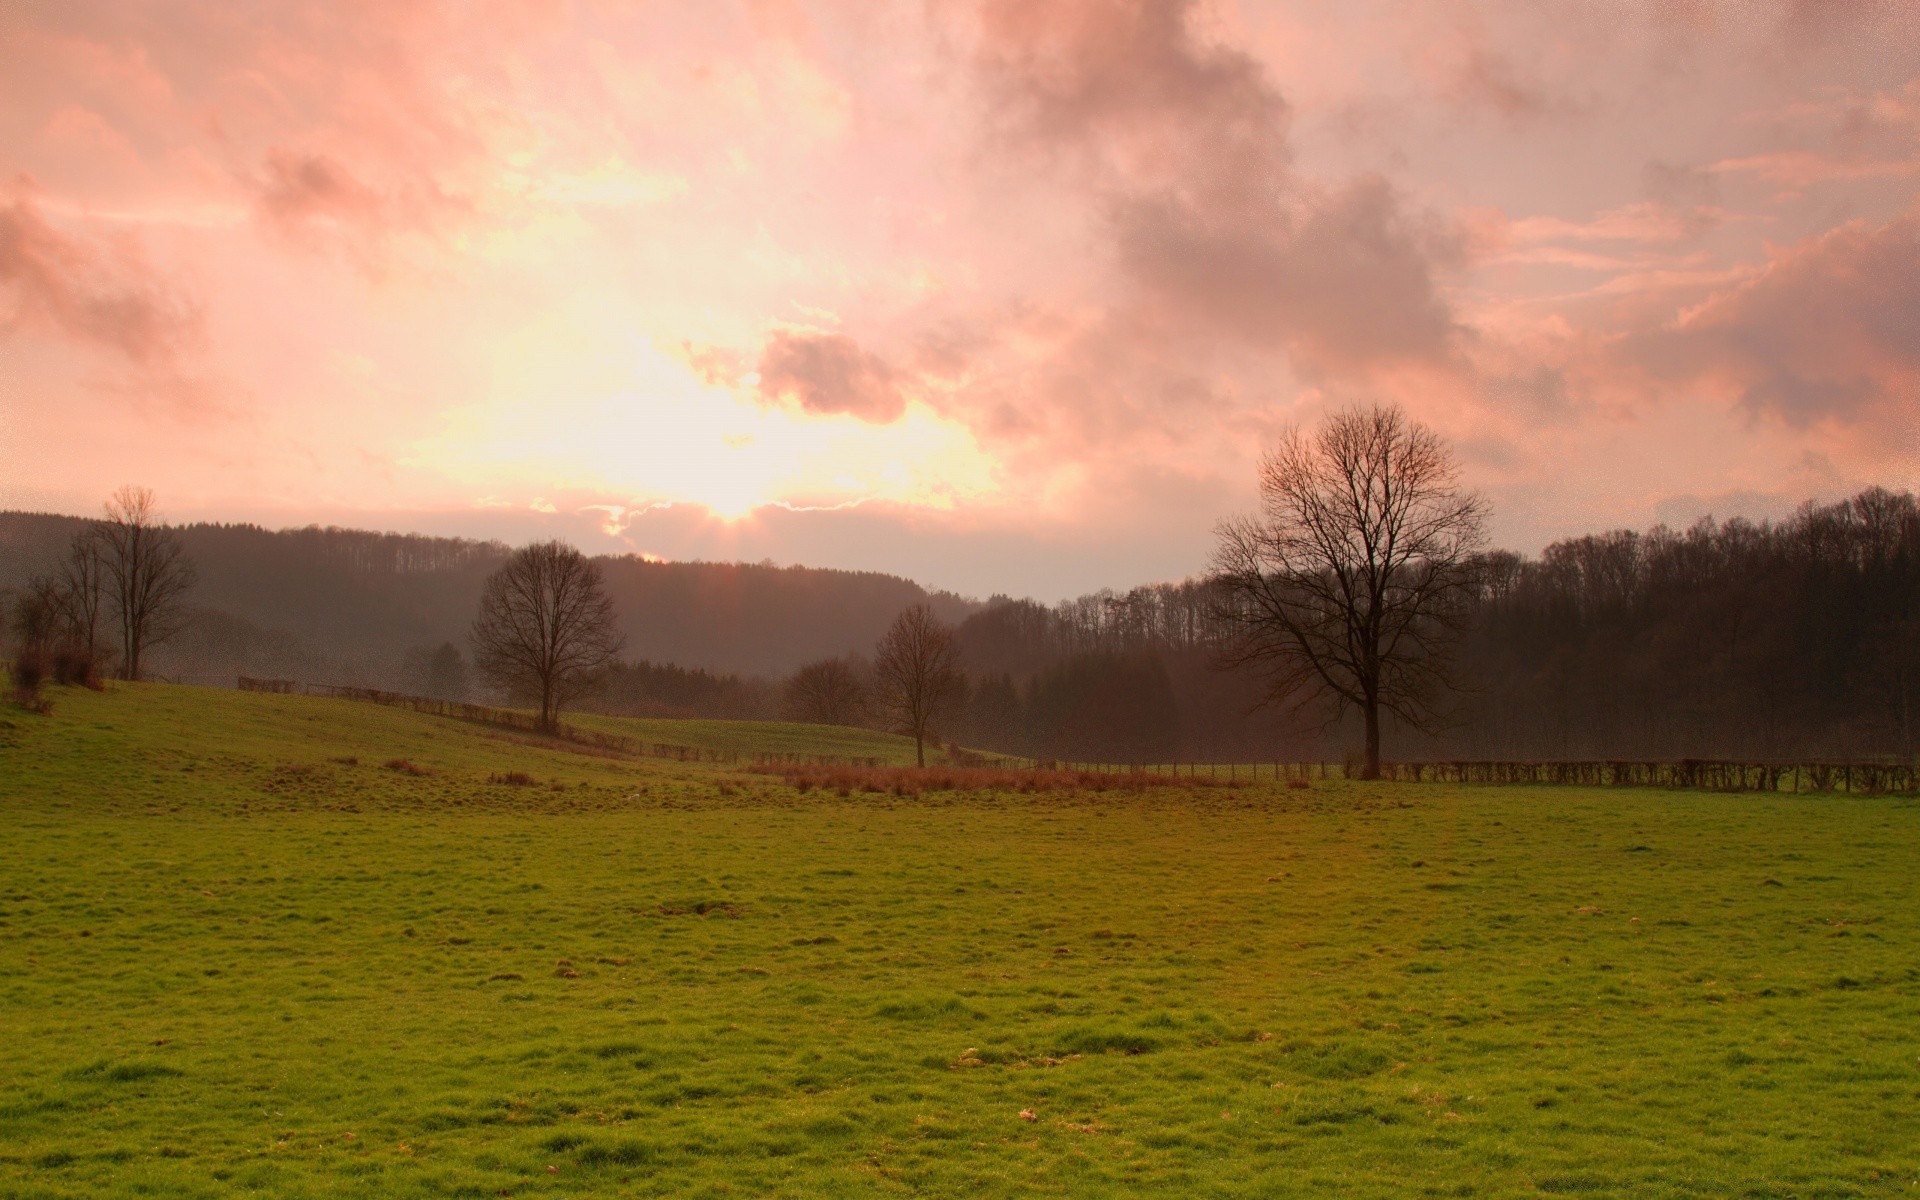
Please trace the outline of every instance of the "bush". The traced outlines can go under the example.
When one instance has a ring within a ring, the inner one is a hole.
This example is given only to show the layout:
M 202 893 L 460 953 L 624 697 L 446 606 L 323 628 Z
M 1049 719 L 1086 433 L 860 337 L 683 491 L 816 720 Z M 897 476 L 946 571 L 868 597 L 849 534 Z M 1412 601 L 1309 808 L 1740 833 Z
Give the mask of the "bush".
M 35 648 L 23 648 L 17 655 L 11 667 L 14 700 L 24 709 L 44 716 L 53 711 L 51 701 L 41 697 L 41 687 L 51 673 L 51 665 L 45 651 Z
M 52 674 L 52 666 L 49 655 L 40 648 L 21 648 L 12 666 L 12 678 L 17 693 L 37 695 L 41 686 Z
M 53 679 L 60 685 L 81 686 L 97 691 L 103 690 L 96 657 L 91 648 L 75 645 L 68 645 L 56 650 L 51 657 L 51 671 Z

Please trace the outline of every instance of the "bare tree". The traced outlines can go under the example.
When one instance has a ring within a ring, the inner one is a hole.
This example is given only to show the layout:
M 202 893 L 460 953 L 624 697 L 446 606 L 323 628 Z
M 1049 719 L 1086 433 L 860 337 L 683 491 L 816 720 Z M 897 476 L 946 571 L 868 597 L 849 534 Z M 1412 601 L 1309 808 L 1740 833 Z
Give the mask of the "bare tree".
M 121 677 L 132 681 L 140 677 L 143 652 L 179 631 L 182 598 L 196 581 L 196 572 L 174 531 L 160 522 L 151 489 L 123 485 L 105 505 L 105 519 L 96 526 L 99 555 L 104 568 L 103 579 L 109 602 L 118 615 L 121 633 Z
M 868 703 L 867 688 L 854 667 L 845 660 L 836 658 L 821 660 L 804 665 L 786 682 L 782 707 L 790 720 L 829 725 L 857 725 L 867 715 Z
M 61 564 L 59 581 L 61 607 L 70 640 L 90 654 L 99 654 L 99 622 L 108 587 L 107 545 L 100 523 L 90 522 L 73 536 L 66 559 Z
M 929 607 L 921 603 L 902 612 L 877 646 L 874 669 L 878 705 L 895 730 L 915 738 L 917 764 L 925 766 L 925 740 L 936 718 L 952 700 L 960 682 L 953 632 L 938 620 Z
M 1451 658 L 1474 587 L 1476 555 L 1484 540 L 1485 503 L 1458 486 L 1456 465 L 1440 438 L 1393 407 L 1349 407 L 1329 417 L 1313 436 L 1291 428 L 1260 463 L 1260 512 L 1220 524 L 1212 576 L 1222 595 L 1218 613 L 1228 635 L 1221 656 L 1226 665 L 1250 665 L 1268 672 L 1273 698 L 1298 705 L 1319 695 L 1332 698 L 1336 712 L 1359 708 L 1365 723 L 1365 778 L 1379 777 L 1381 712 L 1383 708 L 1418 728 L 1435 728 L 1440 697 L 1452 687 Z
M 13 634 L 20 649 L 33 653 L 44 653 L 56 642 L 62 631 L 65 599 L 59 581 L 47 575 L 36 575 L 30 579 L 15 606 L 11 621 Z
M 560 709 L 591 687 L 596 673 L 613 661 L 623 643 L 615 628 L 613 604 L 604 591 L 600 568 L 577 550 L 557 540 L 525 546 L 487 579 L 470 635 L 476 667 L 485 679 L 506 691 L 538 697 L 540 729 L 556 731 Z

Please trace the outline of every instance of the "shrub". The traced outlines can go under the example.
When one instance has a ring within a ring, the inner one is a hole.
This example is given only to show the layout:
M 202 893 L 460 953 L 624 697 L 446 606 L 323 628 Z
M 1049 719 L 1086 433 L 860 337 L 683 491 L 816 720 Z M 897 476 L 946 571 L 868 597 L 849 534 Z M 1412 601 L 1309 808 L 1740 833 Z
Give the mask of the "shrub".
M 47 653 L 37 648 L 22 648 L 11 666 L 14 699 L 23 709 L 43 715 L 49 714 L 53 708 L 51 702 L 41 696 L 41 687 L 52 671 Z
M 405 758 L 395 758 L 386 761 L 383 766 L 387 769 L 400 773 L 413 776 L 426 776 L 432 773 L 428 768 L 413 763 Z
M 17 692 L 24 694 L 37 694 L 41 686 L 52 674 L 51 658 L 44 650 L 37 648 L 21 648 L 12 666 L 12 679 Z
M 81 686 L 97 691 L 103 690 L 95 654 L 91 648 L 75 644 L 60 647 L 51 655 L 51 674 L 54 681 L 62 685 Z
M 534 786 L 537 782 L 532 776 L 524 772 L 515 771 L 511 772 L 491 774 L 487 779 L 490 784 L 524 787 Z

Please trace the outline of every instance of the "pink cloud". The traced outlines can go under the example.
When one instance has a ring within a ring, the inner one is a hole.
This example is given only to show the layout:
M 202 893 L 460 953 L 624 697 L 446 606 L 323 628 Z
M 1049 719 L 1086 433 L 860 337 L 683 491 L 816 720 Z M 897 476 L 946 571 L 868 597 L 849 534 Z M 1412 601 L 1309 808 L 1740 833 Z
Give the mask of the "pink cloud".
M 1733 392 L 1748 411 L 1799 426 L 1822 422 L 1905 420 L 1920 392 L 1920 235 L 1920 208 L 1879 226 L 1857 221 L 1776 252 L 1766 267 L 1736 287 L 1712 295 L 1666 328 L 1630 336 L 1622 345 L 1628 358 L 1660 377 L 1709 380 Z
M 816 414 L 846 414 L 871 423 L 886 423 L 898 420 L 906 410 L 898 372 L 846 335 L 782 330 L 771 336 L 760 358 L 758 391 L 765 403 L 795 403 L 804 411 Z
M 1199 538 L 1250 480 L 1250 457 L 1279 426 L 1359 395 L 1400 399 L 1471 449 L 1475 470 L 1531 524 L 1622 521 L 1682 470 L 1698 494 L 1751 493 L 1814 450 L 1856 477 L 1879 463 L 1859 448 L 1912 393 L 1913 350 L 1892 314 L 1914 311 L 1909 251 L 1920 93 L 1911 5 L 1572 0 L 1361 0 L 1335 7 L 1298 0 L 953 0 L 880 6 L 823 0 L 652 8 L 500 2 L 469 8 L 296 0 L 149 7 L 78 0 L 30 7 L 0 46 L 0 174 L 31 173 L 44 190 L 0 199 L 0 299 L 10 349 L 31 373 L 38 440 L 112 419 L 122 461 L 163 449 L 162 490 L 329 512 L 467 510 L 477 495 L 562 497 L 612 505 L 687 504 L 657 479 L 627 475 L 603 428 L 557 435 L 513 475 L 457 480 L 426 465 L 419 447 L 444 431 L 563 406 L 670 432 L 701 424 L 688 406 L 713 403 L 754 420 L 829 418 L 911 476 L 923 407 L 987 459 L 1001 492 L 967 497 L 948 520 L 969 532 L 1045 518 L 1064 544 L 1097 523 L 1118 547 L 1149 517 L 1167 538 Z M 0 476 L 48 496 L 101 465 L 6 460 Z M 259 420 L 178 435 L 178 410 L 240 396 Z M 912 506 L 863 507 L 822 529 L 911 530 Z M 797 509 L 862 499 L 769 490 Z M 1673 446 L 1669 459 L 1621 451 L 1638 437 Z M 823 535 L 808 556 L 867 554 Z M 90 510 L 105 479 L 86 479 L 72 505 Z M 783 509 L 782 537 L 811 525 Z
M 0 327 L 9 331 L 34 327 L 49 329 L 81 343 L 106 349 L 139 366 L 159 366 L 170 362 L 202 332 L 198 306 L 153 270 L 131 238 L 95 241 L 63 233 L 46 220 L 33 200 L 33 187 L 24 180 L 13 187 L 10 200 L 0 208 L 0 285 L 12 293 L 13 311 Z

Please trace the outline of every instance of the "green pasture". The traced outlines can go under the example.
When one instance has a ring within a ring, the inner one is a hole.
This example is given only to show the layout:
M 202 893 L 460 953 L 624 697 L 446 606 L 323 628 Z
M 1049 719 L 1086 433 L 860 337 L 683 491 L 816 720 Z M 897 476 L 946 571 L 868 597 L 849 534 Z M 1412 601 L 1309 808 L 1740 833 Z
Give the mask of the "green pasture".
M 1334 784 L 1059 794 L 804 794 L 738 769 L 578 754 L 486 728 L 348 701 L 117 684 L 104 695 L 54 688 L 51 717 L 0 708 L 0 1196 L 551 1197 L 624 1196 L 1839 1197 L 1920 1195 L 1920 805 L 1912 799 Z M 846 754 L 816 733 L 773 727 L 787 748 Z
M 913 739 L 862 728 L 762 721 L 654 719 L 567 713 L 566 725 L 629 737 L 642 746 L 679 745 L 749 758 L 756 753 L 791 754 L 863 759 L 872 758 L 892 765 L 911 765 L 916 759 Z

